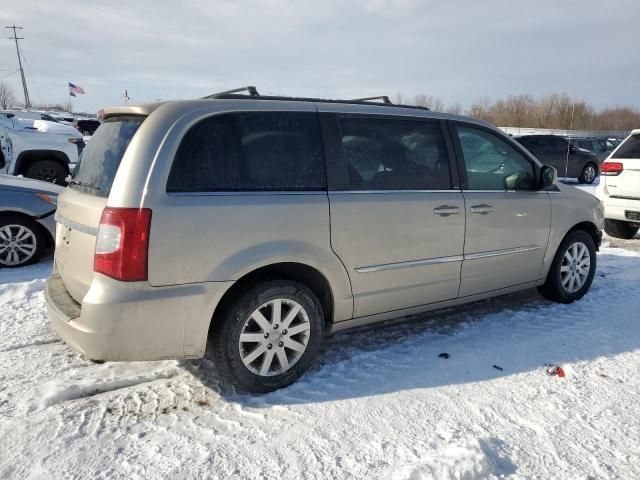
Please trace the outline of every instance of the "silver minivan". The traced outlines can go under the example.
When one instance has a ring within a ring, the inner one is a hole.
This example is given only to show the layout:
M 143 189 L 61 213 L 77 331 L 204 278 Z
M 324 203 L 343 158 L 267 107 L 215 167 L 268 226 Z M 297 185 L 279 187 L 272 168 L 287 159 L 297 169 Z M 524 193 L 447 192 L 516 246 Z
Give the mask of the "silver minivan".
M 109 108 L 101 112 L 103 122 L 87 146 L 67 188 L 58 200 L 55 266 L 45 292 L 53 327 L 67 343 L 91 360 L 145 360 L 210 356 L 220 377 L 244 391 L 266 392 L 291 384 L 309 367 L 326 333 L 535 287 L 549 300 L 570 303 L 582 297 L 590 287 L 594 275 L 603 219 L 602 203 L 589 194 L 557 182 L 554 168 L 543 166 L 521 146 L 489 124 L 474 119 L 381 103 L 224 94 L 203 99 Z

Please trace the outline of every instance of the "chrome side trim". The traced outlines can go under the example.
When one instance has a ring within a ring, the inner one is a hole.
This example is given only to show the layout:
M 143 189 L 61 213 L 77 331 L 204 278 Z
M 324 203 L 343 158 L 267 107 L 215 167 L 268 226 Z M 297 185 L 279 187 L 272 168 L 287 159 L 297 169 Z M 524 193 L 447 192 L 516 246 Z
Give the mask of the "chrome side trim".
M 327 190 L 309 191 L 270 191 L 235 191 L 201 192 L 166 192 L 168 196 L 263 196 L 286 195 L 327 195 Z
M 470 254 L 424 259 L 377 265 L 361 267 L 354 269 L 359 273 L 368 273 L 421 266 L 457 262 L 465 260 L 473 260 L 483 258 L 521 253 L 541 249 L 535 245 L 526 246 L 500 250 L 481 252 Z
M 467 254 L 463 255 L 465 260 L 472 260 L 497 256 L 507 255 L 527 252 L 530 251 L 539 250 L 540 246 L 532 245 L 530 246 L 526 246 L 507 249 L 490 251 Z
M 461 255 L 454 256 L 442 257 L 409 261 L 394 263 L 369 266 L 355 268 L 356 272 L 361 273 L 368 273 L 389 270 L 414 267 L 418 266 L 458 262 L 463 260 L 463 256 Z
M 98 232 L 98 228 L 90 227 L 70 220 L 56 213 L 54 219 L 56 222 L 66 226 L 71 229 L 77 231 L 94 236 L 97 236 Z
M 459 193 L 462 191 L 458 189 L 438 190 L 414 189 L 401 189 L 397 190 L 330 190 L 328 194 L 387 194 L 410 193 Z
M 467 190 L 462 190 L 462 193 L 520 193 L 541 194 L 545 194 L 550 193 L 546 190 L 471 190 L 465 189 Z

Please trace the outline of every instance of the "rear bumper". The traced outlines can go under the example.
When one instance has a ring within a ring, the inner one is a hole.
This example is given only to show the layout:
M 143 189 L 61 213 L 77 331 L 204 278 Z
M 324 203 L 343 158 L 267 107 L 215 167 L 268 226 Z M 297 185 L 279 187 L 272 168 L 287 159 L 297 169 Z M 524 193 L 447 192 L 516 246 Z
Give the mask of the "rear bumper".
M 640 221 L 636 220 L 638 214 L 640 216 L 640 199 L 617 198 L 615 197 L 607 196 L 604 198 L 605 214 L 605 218 L 610 219 L 626 221 L 631 221 L 635 223 L 640 223 Z M 633 215 L 634 212 L 637 215 Z
M 66 343 L 89 359 L 109 361 L 157 360 L 171 358 L 198 358 L 204 356 L 209 325 L 215 306 L 232 282 L 219 282 L 163 287 L 151 287 L 145 282 L 127 283 L 114 280 L 99 274 L 80 305 L 68 293 L 56 269 L 48 281 L 45 290 L 45 298 L 50 319 L 55 330 Z

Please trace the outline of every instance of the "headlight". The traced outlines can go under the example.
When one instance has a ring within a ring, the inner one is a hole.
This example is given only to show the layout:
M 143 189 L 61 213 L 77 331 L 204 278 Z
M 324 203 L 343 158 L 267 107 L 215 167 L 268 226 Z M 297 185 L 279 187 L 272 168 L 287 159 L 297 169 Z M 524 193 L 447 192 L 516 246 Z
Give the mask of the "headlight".
M 41 199 L 42 200 L 52 205 L 56 206 L 57 204 L 57 196 L 43 193 L 36 193 L 35 195 Z

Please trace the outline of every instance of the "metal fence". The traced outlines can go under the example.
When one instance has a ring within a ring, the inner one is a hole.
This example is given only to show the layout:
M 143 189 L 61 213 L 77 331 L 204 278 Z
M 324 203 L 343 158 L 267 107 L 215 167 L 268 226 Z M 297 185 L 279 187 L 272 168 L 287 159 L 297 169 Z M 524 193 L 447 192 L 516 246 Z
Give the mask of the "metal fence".
M 626 138 L 630 133 L 630 131 L 589 131 L 575 130 L 553 129 L 530 128 L 516 127 L 498 127 L 506 133 L 510 135 L 534 135 L 547 134 L 563 136 L 582 137 L 613 138 Z

